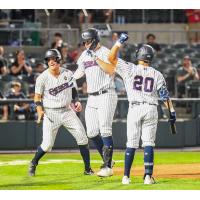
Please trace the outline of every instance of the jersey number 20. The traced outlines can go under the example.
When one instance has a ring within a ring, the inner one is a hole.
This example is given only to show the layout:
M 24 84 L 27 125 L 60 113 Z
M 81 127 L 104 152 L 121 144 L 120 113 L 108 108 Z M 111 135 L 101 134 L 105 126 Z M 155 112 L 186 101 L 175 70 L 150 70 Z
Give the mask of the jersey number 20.
M 142 87 L 144 84 L 144 91 L 147 92 L 152 92 L 154 83 L 154 79 L 151 77 L 145 77 L 145 78 L 142 76 L 137 75 L 134 77 L 133 88 L 133 89 L 137 90 L 142 91 Z

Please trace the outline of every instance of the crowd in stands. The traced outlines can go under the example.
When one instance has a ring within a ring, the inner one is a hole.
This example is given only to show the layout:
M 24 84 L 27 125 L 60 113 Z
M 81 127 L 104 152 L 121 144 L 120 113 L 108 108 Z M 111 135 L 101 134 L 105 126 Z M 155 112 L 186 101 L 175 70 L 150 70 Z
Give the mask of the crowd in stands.
M 146 43 L 152 46 L 156 50 L 156 55 L 152 65 L 164 74 L 171 94 L 180 98 L 187 97 L 199 97 L 198 86 L 196 91 L 190 91 L 192 83 L 199 85 L 199 73 L 200 61 L 194 65 L 193 62 L 193 58 L 195 58 L 195 52 L 199 52 L 196 50 L 200 48 L 200 46 L 193 46 L 194 52 L 193 50 L 189 51 L 189 47 L 187 47 L 183 44 L 169 46 L 164 44 L 158 44 L 156 41 L 156 36 L 150 33 L 146 37 Z M 43 61 L 41 60 L 33 64 L 30 59 L 26 57 L 26 52 L 22 49 L 18 49 L 14 54 L 13 58 L 6 57 L 4 53 L 4 47 L 0 45 L 0 89 L 1 93 L 0 98 L 15 99 L 23 99 L 28 98 L 33 99 L 34 95 L 34 88 L 36 79 L 47 67 Z M 77 68 L 76 61 L 85 48 L 81 43 L 77 45 L 77 48 L 71 49 L 67 42 L 63 41 L 62 34 L 56 32 L 50 48 L 57 48 L 61 53 L 63 61 L 63 67 L 74 72 Z M 3 120 L 7 120 L 11 117 L 15 119 L 33 119 L 37 116 L 33 113 L 34 108 L 32 104 L 22 103 L 24 104 L 5 105 L 1 106 L 2 118 Z M 139 47 L 142 44 L 125 44 L 117 56 L 129 62 L 134 62 L 134 55 L 135 49 Z M 116 90 L 119 96 L 124 97 L 126 96 L 125 88 L 122 79 L 116 75 L 115 80 Z M 82 97 L 87 97 L 87 86 L 85 76 L 76 82 L 79 88 L 79 92 Z M 118 101 L 118 108 L 116 112 L 116 117 L 121 118 L 125 118 L 128 107 L 128 105 Z M 118 33 L 113 32 L 108 40 L 107 47 L 110 49 L 118 38 Z M 170 76 L 171 72 L 173 75 L 173 80 Z M 8 114 L 13 114 L 12 116 Z
M 200 96 L 198 88 L 199 84 L 200 54 L 198 53 L 200 49 L 199 40 L 199 33 L 190 36 L 194 41 L 193 45 L 179 44 L 174 44 L 170 45 L 157 43 L 155 34 L 149 33 L 144 42 L 152 46 L 156 50 L 156 55 L 152 65 L 165 75 L 170 92 L 172 96 L 181 97 L 198 97 Z M 27 56 L 25 50 L 20 48 L 11 56 L 4 52 L 4 47 L 0 45 L 0 98 L 28 98 L 33 99 L 35 81 L 39 74 L 43 72 L 47 67 L 43 61 L 42 54 L 40 58 L 34 57 L 35 61 L 31 60 L 31 57 Z M 88 23 L 139 23 L 143 22 L 150 23 L 159 23 L 170 22 L 171 19 L 170 14 L 171 10 L 129 10 L 94 9 L 86 11 L 88 15 L 87 20 Z M 55 34 L 52 42 L 50 48 L 57 48 L 61 53 L 63 61 L 63 67 L 74 72 L 77 68 L 76 61 L 84 49 L 84 47 L 81 43 L 77 44 L 77 47 L 73 48 L 63 38 L 61 33 L 57 32 Z M 14 113 L 14 119 L 33 119 L 37 116 L 33 113 L 34 108 L 32 104 L 14 104 L 16 105 L 1 106 L 2 115 L 2 119 L 6 120 L 10 118 L 10 113 Z M 193 27 L 192 24 L 198 24 L 200 21 L 200 10 L 189 9 L 191 10 L 173 10 L 174 22 L 181 23 L 188 23 L 189 28 Z M 29 21 L 34 21 L 35 19 L 34 10 L 0 10 L 0 19 L 21 19 Z M 77 19 L 79 26 L 86 21 L 83 10 L 56 10 L 61 20 L 73 18 Z M 117 56 L 129 62 L 135 62 L 134 53 L 136 48 L 137 48 L 142 44 L 125 44 L 121 49 Z M 126 96 L 125 89 L 123 82 L 119 76 L 115 77 L 116 90 L 119 96 Z M 87 85 L 84 77 L 77 81 L 81 96 L 87 96 Z M 127 110 L 127 105 L 123 104 L 120 101 L 115 115 L 122 119 L 125 115 L 124 110 Z M 111 48 L 118 38 L 119 33 L 113 32 L 107 42 L 107 47 Z M 193 89 L 195 84 L 197 86 L 195 92 Z M 51 14 L 55 10 L 49 10 Z M 142 19 L 145 13 L 146 18 Z

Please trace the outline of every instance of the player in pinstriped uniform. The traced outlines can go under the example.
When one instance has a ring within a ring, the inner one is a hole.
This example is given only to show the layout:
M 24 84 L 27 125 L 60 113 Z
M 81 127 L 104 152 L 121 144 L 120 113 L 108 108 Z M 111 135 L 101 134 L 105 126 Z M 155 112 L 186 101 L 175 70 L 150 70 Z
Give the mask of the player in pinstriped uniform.
M 82 38 L 85 45 L 86 49 L 81 55 L 77 61 L 78 67 L 77 71 L 73 75 L 74 79 L 80 79 L 84 74 L 86 75 L 88 98 L 85 112 L 85 116 L 87 131 L 87 137 L 91 138 L 100 154 L 103 159 L 104 163 L 97 175 L 102 177 L 113 176 L 112 165 L 113 144 L 112 135 L 112 126 L 113 118 L 117 103 L 117 95 L 115 91 L 114 77 L 107 74 L 98 66 L 102 63 L 95 62 L 88 53 L 88 49 L 94 50 L 99 57 L 106 62 L 108 62 L 108 55 L 110 50 L 103 46 L 101 46 L 99 42 L 100 40 L 97 29 L 92 28 L 87 30 L 82 33 Z M 101 137 L 99 134 L 100 131 Z
M 136 58 L 138 62 L 138 65 L 136 65 L 129 63 L 117 58 L 117 54 L 120 47 L 128 38 L 128 35 L 124 34 L 121 34 L 120 38 L 113 47 L 109 55 L 109 60 L 115 67 L 113 68 L 106 64 L 102 64 L 101 66 L 103 70 L 112 75 L 115 71 L 123 78 L 127 93 L 129 104 L 129 109 L 127 119 L 127 146 L 125 154 L 125 163 L 124 176 L 122 180 L 123 184 L 130 184 L 130 172 L 135 153 L 135 151 L 139 146 L 139 141 L 141 136 L 142 141 L 142 145 L 144 148 L 144 164 L 145 168 L 144 179 L 144 184 L 151 184 L 155 183 L 155 182 L 152 176 L 153 172 L 153 168 L 154 154 L 153 148 L 155 145 L 155 141 L 158 119 L 157 107 L 159 96 L 163 101 L 167 108 L 168 106 L 166 101 L 169 99 L 169 93 L 166 87 L 166 83 L 164 78 L 162 74 L 150 66 L 152 60 L 154 55 L 154 51 L 152 47 L 148 45 L 144 45 L 136 51 Z M 174 124 L 176 120 L 176 114 L 173 107 L 171 100 L 170 103 L 170 110 L 172 111 L 172 115 L 169 120 Z M 99 60 L 98 56 L 93 52 L 91 52 L 91 56 L 95 59 Z
M 35 102 L 38 115 L 38 124 L 44 116 L 43 127 L 43 139 L 42 143 L 38 148 L 36 153 L 30 164 L 29 171 L 29 176 L 34 176 L 39 161 L 46 152 L 51 151 L 59 128 L 63 125 L 73 136 L 76 140 L 80 150 L 81 155 L 83 159 L 85 165 L 85 169 L 84 174 L 89 175 L 94 174 L 90 166 L 90 158 L 88 144 L 88 140 L 83 126 L 76 114 L 76 112 L 80 112 L 82 107 L 77 97 L 77 92 L 73 84 L 69 84 L 69 81 L 73 75 L 71 71 L 60 68 L 61 64 L 61 55 L 57 49 L 51 49 L 46 52 L 45 57 L 45 61 L 49 68 L 46 70 L 37 78 L 35 88 L 35 96 L 34 100 Z

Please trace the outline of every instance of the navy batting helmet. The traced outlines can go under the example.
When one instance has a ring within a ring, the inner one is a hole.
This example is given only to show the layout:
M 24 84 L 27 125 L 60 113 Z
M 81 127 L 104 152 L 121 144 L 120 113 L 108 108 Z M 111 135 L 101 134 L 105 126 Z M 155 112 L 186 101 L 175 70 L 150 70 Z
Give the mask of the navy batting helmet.
M 82 39 L 83 43 L 88 42 L 92 43 L 91 47 L 90 45 L 90 50 L 94 50 L 99 42 L 100 42 L 100 38 L 98 32 L 98 30 L 94 28 L 89 28 L 91 29 L 88 29 L 82 32 Z
M 137 50 L 136 51 L 136 60 L 144 60 L 142 61 L 152 62 L 154 55 L 154 49 L 149 45 L 143 44 L 145 45 L 143 45 Z
M 61 63 L 62 58 L 60 52 L 56 49 L 51 49 L 47 51 L 46 50 L 44 61 L 45 59 L 45 64 L 48 65 L 48 58 L 54 58 L 52 57 L 56 58 L 57 63 Z

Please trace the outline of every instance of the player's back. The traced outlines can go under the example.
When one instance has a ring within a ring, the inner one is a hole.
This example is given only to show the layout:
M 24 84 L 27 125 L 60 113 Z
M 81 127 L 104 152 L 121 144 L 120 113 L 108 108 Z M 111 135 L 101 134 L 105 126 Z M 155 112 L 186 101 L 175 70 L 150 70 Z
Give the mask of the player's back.
M 152 104 L 158 104 L 158 91 L 159 89 L 165 82 L 163 75 L 160 72 L 153 68 L 149 66 L 145 67 L 142 65 L 135 65 L 133 64 L 131 65 L 121 61 L 120 68 L 118 63 L 118 67 L 117 72 L 121 75 L 124 81 L 127 92 L 128 99 L 129 101 L 146 102 Z

